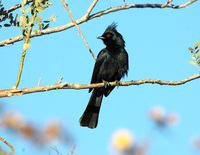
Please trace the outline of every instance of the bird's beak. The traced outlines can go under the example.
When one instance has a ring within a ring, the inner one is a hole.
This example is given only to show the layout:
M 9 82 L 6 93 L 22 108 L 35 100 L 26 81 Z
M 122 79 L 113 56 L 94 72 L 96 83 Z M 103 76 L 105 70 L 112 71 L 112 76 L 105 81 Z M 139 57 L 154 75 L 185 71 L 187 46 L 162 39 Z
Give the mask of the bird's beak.
M 98 39 L 102 39 L 102 40 L 106 38 L 101 36 L 96 38 Z

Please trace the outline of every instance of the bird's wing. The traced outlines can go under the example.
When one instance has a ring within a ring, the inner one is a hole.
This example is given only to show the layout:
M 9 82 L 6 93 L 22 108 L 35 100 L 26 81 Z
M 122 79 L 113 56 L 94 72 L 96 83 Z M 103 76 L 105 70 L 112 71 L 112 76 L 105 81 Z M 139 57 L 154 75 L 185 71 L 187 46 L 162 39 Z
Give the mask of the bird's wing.
M 101 50 L 97 57 L 93 71 L 92 79 L 91 80 L 91 84 L 94 83 L 103 82 L 101 81 L 97 81 L 97 78 L 100 68 L 105 60 L 106 60 L 107 55 L 105 54 L 105 50 L 103 50 L 105 49 Z M 89 91 L 90 93 L 92 90 L 92 88 L 90 88 Z

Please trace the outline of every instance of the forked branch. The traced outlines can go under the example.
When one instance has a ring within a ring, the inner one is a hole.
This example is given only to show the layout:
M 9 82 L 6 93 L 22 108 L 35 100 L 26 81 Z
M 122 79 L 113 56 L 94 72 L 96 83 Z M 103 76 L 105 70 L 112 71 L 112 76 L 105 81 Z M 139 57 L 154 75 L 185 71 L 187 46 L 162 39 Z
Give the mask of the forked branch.
M 176 9 L 185 8 L 189 5 L 193 3 L 198 0 L 191 0 L 188 2 L 180 5 L 176 5 L 170 4 L 171 0 L 169 0 L 164 4 L 137 4 L 123 5 L 118 7 L 112 8 L 102 11 L 95 13 L 91 15 L 90 14 L 92 10 L 98 1 L 99 0 L 94 0 L 90 7 L 88 9 L 85 15 L 81 18 L 77 20 L 76 20 L 76 24 L 78 25 L 82 23 L 97 17 L 101 17 L 103 15 L 109 14 L 109 13 L 117 11 L 124 10 L 132 8 L 169 8 Z M 34 32 L 32 32 L 30 38 L 44 35 L 59 32 L 70 28 L 76 25 L 75 24 L 74 22 L 72 22 L 68 23 L 68 24 L 58 27 L 51 28 L 46 30 L 42 30 L 41 33 L 37 34 Z M 16 42 L 23 40 L 23 36 L 21 35 L 19 36 L 18 36 L 1 41 L 0 42 L 0 46 L 7 46 Z

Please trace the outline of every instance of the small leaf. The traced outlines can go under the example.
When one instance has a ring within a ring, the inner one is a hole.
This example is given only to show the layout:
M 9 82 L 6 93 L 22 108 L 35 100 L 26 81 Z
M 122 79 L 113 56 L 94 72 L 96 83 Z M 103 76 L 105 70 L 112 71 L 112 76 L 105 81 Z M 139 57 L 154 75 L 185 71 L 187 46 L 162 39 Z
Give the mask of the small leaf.
M 42 7 L 38 7 L 37 10 L 38 12 L 43 13 L 43 9 L 44 10 Z
M 31 45 L 30 43 L 24 43 L 23 48 L 25 50 L 29 49 Z
M 48 20 L 42 22 L 46 23 L 49 23 L 51 21 L 46 21 Z
M 19 8 L 20 12 L 24 13 L 24 10 L 20 8 L 20 10 Z
M 193 51 L 193 48 L 189 47 L 188 50 Z
M 196 60 L 196 57 L 194 56 L 192 56 L 192 59 Z
M 54 15 L 54 12 L 48 20 L 50 20 L 48 21 L 52 20 L 52 19 Z
M 53 5 L 53 3 L 47 2 L 48 5 Z
M 196 44 L 194 46 L 195 50 L 199 45 L 199 42 L 196 42 Z
M 31 7 L 27 9 L 26 12 L 27 14 L 30 10 L 31 11 L 32 8 Z
M 0 28 L 2 28 L 2 25 L 0 25 Z
M 10 24 L 4 24 L 5 27 L 10 27 L 12 25 Z
M 38 16 L 40 17 L 36 17 L 36 23 L 40 23 L 42 20 L 42 16 Z
M 197 59 L 198 66 L 200 63 L 200 59 L 198 61 Z
M 193 65 L 194 65 L 196 64 L 192 61 L 188 62 Z
M 48 28 L 49 27 L 49 23 L 43 27 L 43 30 Z
M 21 5 L 24 10 L 24 2 L 21 2 Z
M 37 34 L 39 34 L 39 33 L 36 28 L 34 28 L 34 32 Z
M 57 20 L 54 18 L 52 18 L 52 21 L 55 22 Z

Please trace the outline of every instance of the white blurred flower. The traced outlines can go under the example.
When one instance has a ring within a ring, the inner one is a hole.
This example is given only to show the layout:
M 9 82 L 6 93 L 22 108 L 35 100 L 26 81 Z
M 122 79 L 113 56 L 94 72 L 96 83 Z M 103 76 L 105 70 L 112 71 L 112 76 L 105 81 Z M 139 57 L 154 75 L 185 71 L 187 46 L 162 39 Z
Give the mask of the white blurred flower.
M 134 137 L 131 131 L 130 131 L 126 129 L 120 129 L 116 130 L 113 134 L 111 138 L 111 149 L 114 149 L 116 151 L 125 151 L 131 148 L 134 144 Z
M 151 119 L 155 120 L 156 121 L 162 121 L 164 119 L 165 115 L 165 110 L 161 107 L 157 106 L 153 108 L 150 110 L 150 115 Z

